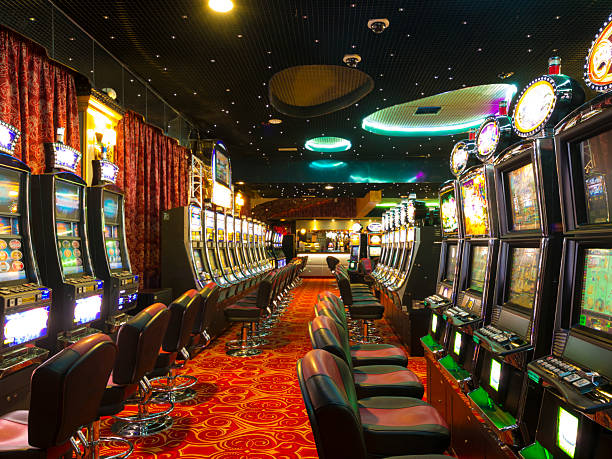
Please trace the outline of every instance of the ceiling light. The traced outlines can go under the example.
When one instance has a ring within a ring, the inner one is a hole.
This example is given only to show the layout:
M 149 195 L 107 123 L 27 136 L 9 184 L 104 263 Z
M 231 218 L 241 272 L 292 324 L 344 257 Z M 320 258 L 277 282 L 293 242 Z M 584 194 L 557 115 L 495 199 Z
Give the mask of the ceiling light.
M 208 5 L 212 10 L 221 13 L 226 13 L 232 10 L 234 6 L 233 2 L 230 0 L 209 0 Z
M 282 120 L 280 119 L 272 118 L 274 119 L 270 119 L 269 122 L 270 124 L 277 125 L 282 123 Z
M 334 186 L 328 185 L 324 187 L 326 190 L 330 190 L 334 189 Z
M 340 152 L 350 150 L 352 146 L 351 142 L 347 139 L 342 138 L 338 137 L 327 137 L 324 136 L 310 139 L 305 142 L 305 148 L 311 151 L 324 152 Z

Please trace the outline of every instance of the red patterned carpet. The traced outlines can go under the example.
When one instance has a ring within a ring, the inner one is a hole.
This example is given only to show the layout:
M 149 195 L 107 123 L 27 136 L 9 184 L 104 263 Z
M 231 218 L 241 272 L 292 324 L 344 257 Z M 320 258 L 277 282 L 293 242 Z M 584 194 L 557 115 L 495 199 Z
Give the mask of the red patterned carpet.
M 132 458 L 174 458 L 255 459 L 272 458 L 301 459 L 318 457 L 306 412 L 304 408 L 296 374 L 296 361 L 311 349 L 306 323 L 313 318 L 313 306 L 318 292 L 334 288 L 331 279 L 310 279 L 294 290 L 294 300 L 268 338 L 270 342 L 261 355 L 249 358 L 228 357 L 225 353 L 225 341 L 235 337 L 236 330 L 229 331 L 191 361 L 186 372 L 198 378 L 197 391 L 199 397 L 186 404 L 177 405 L 173 412 L 174 426 L 166 432 L 136 441 Z M 425 381 L 425 362 L 423 358 L 412 358 L 409 367 Z M 399 344 L 386 323 L 379 323 L 379 328 L 387 343 Z M 113 421 L 105 420 L 103 434 L 109 435 L 107 428 Z

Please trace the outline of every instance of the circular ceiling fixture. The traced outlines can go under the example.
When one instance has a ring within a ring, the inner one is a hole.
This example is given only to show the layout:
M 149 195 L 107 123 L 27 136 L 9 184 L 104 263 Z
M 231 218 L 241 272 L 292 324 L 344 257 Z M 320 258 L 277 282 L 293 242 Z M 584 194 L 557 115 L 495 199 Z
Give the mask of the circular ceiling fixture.
M 350 150 L 352 146 L 351 142 L 347 139 L 342 138 L 338 137 L 333 137 L 326 136 L 322 137 L 318 137 L 310 139 L 305 142 L 305 147 L 307 150 L 319 152 L 341 152 L 345 151 Z
M 282 123 L 283 121 L 281 119 L 273 118 L 273 119 L 268 120 L 269 124 L 275 125 L 278 125 Z
M 310 162 L 309 167 L 316 169 L 327 169 L 338 168 L 347 166 L 347 163 L 343 161 L 327 160 L 316 160 Z
M 226 13 L 232 10 L 234 6 L 233 2 L 230 0 L 209 0 L 208 5 L 212 10 L 221 13 Z
M 450 135 L 465 132 L 472 128 L 479 127 L 488 116 L 497 114 L 500 101 L 504 100 L 509 105 L 517 90 L 516 85 L 504 84 L 489 84 L 459 89 L 396 105 L 374 112 L 362 120 L 362 128 L 373 133 L 389 136 L 433 136 Z
M 286 115 L 299 118 L 310 118 L 325 115 L 348 107 L 359 101 L 374 89 L 374 80 L 364 72 L 353 68 L 330 65 L 303 65 L 287 68 L 273 75 L 268 84 L 270 104 L 279 112 Z

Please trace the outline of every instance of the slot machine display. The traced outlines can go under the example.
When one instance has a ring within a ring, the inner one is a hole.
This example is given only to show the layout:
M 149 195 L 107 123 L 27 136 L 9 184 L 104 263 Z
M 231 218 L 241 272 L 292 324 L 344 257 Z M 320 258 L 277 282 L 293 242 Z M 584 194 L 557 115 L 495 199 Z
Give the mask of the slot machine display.
M 287 259 L 282 247 L 283 241 L 283 235 L 280 233 L 274 233 L 274 255 L 276 259 L 278 268 L 283 267 L 287 264 Z
M 126 313 L 136 306 L 138 293 L 138 276 L 132 273 L 125 232 L 124 196 L 120 189 L 114 185 L 119 168 L 108 160 L 93 160 L 93 172 L 94 186 L 87 188 L 88 222 L 89 239 L 91 244 L 91 253 L 95 273 L 104 281 L 104 299 L 99 328 L 112 329 L 124 323 L 127 318 Z
M 242 237 L 241 251 L 246 262 L 249 270 L 251 274 L 255 277 L 259 276 L 259 272 L 256 268 L 256 266 L 252 258 L 252 255 L 249 249 L 248 219 L 244 216 L 241 221 Z
M 193 203 L 185 206 L 164 211 L 162 215 L 161 238 L 161 282 L 163 286 L 172 288 L 174 292 L 185 291 L 192 289 L 200 290 L 212 280 L 205 252 L 205 235 L 202 220 L 202 209 L 198 204 Z
M 277 267 L 277 263 L 276 258 L 274 251 L 275 238 L 276 234 L 272 229 L 268 228 L 265 234 L 265 240 L 266 244 L 265 246 L 266 250 L 266 254 L 270 259 L 274 261 L 274 266 Z
M 264 271 L 259 261 L 255 248 L 255 244 L 254 223 L 252 219 L 248 218 L 247 220 L 248 224 L 248 231 L 247 233 L 248 237 L 247 252 L 252 262 L 254 268 L 256 272 L 260 274 Z
M 252 286 L 256 279 L 255 273 L 251 271 L 250 267 L 250 263 L 246 256 L 244 249 L 244 238 L 243 227 L 245 226 L 243 223 L 243 219 L 237 216 L 234 219 L 234 233 L 235 237 L 234 250 L 236 254 L 236 258 L 239 260 L 240 268 L 248 279 L 249 279 Z
M 381 244 L 381 254 L 378 262 L 376 266 L 371 275 L 374 279 L 378 279 L 383 269 L 387 262 L 389 255 L 389 244 L 388 221 L 389 221 L 388 212 L 384 212 L 381 218 L 382 229 Z
M 104 291 L 104 281 L 95 275 L 91 257 L 87 226 L 86 183 L 75 173 L 81 158 L 81 153 L 63 143 L 63 129 L 58 129 L 57 142 L 45 144 L 46 162 L 46 173 L 32 176 L 32 193 L 31 197 L 33 238 L 40 269 L 41 277 L 45 284 L 51 287 L 54 293 L 49 318 L 49 335 L 41 343 L 52 352 L 98 331 L 89 325 L 101 319 Z
M 360 259 L 361 233 L 362 225 L 357 222 L 352 226 L 351 231 L 349 235 L 349 259 L 348 268 L 351 270 L 356 270 L 358 266 Z
M 380 269 L 373 273 L 373 277 L 378 281 L 382 282 L 386 279 L 396 260 L 397 254 L 397 247 L 399 243 L 399 233 L 397 230 L 397 223 L 399 222 L 399 209 L 393 209 L 387 210 L 387 254 L 386 259 L 382 261 L 379 264 Z M 398 214 L 398 217 L 396 221 L 396 213 Z
M 396 233 L 397 237 L 397 249 L 393 264 L 386 277 L 382 280 L 382 284 L 388 289 L 392 291 L 397 290 L 401 285 L 407 274 L 407 265 L 409 264 L 411 248 L 408 235 L 410 231 L 414 232 L 413 229 L 414 219 L 411 225 L 408 216 L 409 211 L 407 207 L 415 205 L 413 200 L 409 202 L 403 202 L 397 207 L 398 211 L 394 214 L 400 217 L 396 222 L 398 229 Z
M 505 149 L 494 161 L 500 241 L 494 300 L 490 317 L 490 324 L 473 331 L 473 337 L 479 343 L 478 362 L 480 387 L 468 395 L 501 439 L 512 447 L 527 444 L 535 434 L 542 391 L 535 387 L 530 387 L 525 377 L 528 361 L 550 352 L 561 251 L 561 217 L 559 204 L 557 172 L 553 140 L 550 136 L 552 125 L 584 100 L 584 93 L 577 83 L 560 73 L 560 58 L 550 58 L 549 75 L 536 79 L 523 90 L 515 106 L 512 121 L 514 132 L 524 140 Z M 460 331 L 467 328 L 459 315 L 453 322 Z
M 204 208 L 204 227 L 205 235 L 204 254 L 207 262 L 205 262 L 209 269 L 209 273 L 212 279 L 222 290 L 220 294 L 219 301 L 221 301 L 229 297 L 229 289 L 231 285 L 223 274 L 223 268 L 220 260 L 218 256 L 216 241 L 217 236 L 215 218 L 215 214 L 210 208 Z
M 30 371 L 48 356 L 49 351 L 34 345 L 36 341 L 47 336 L 48 330 L 48 319 L 52 302 L 51 290 L 42 284 L 33 250 L 31 233 L 30 184 L 30 168 L 24 163 L 12 156 L 20 134 L 17 129 L 0 121 L 0 328 L 0 393 L 8 395 L 1 400 L 0 412 L 7 412 L 24 403 L 28 392 Z
M 381 254 L 382 230 L 382 226 L 380 222 L 372 222 L 366 227 L 367 231 L 367 257 L 374 262 L 380 258 Z
M 221 212 L 214 212 L 215 235 L 213 249 L 216 253 L 216 257 L 219 263 L 221 274 L 230 285 L 230 291 L 227 296 L 233 296 L 237 291 L 238 282 L 234 274 L 228 257 L 228 253 L 226 249 L 226 245 L 225 218 L 225 214 Z
M 612 222 L 608 182 L 612 180 L 612 157 L 609 150 L 612 140 L 612 95 L 610 91 L 609 57 L 604 51 L 609 48 L 612 15 L 601 29 L 590 49 L 585 67 L 585 81 L 590 88 L 603 93 L 580 107 L 563 119 L 555 128 L 555 146 L 563 225 L 565 235 L 551 349 L 546 355 L 539 354 L 527 367 L 530 384 L 545 388 L 535 442 L 520 452 L 524 458 L 531 455 L 580 458 L 609 458 L 612 445 Z
M 247 277 L 241 268 L 240 261 L 237 256 L 235 250 L 235 242 L 234 219 L 233 215 L 227 212 L 225 216 L 226 234 L 226 248 L 227 256 L 233 271 L 234 275 L 238 282 L 246 282 Z

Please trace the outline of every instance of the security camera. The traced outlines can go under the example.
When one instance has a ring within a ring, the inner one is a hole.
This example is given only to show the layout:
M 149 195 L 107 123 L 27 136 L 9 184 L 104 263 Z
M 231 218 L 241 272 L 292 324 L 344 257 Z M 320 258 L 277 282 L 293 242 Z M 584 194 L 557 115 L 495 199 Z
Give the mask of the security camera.
M 348 66 L 354 68 L 356 68 L 359 62 L 361 62 L 361 56 L 360 56 L 356 54 L 346 54 L 343 58 L 343 62 Z
M 386 30 L 389 26 L 389 20 L 385 18 L 381 18 L 383 19 L 373 19 L 369 20 L 367 25 L 370 30 L 377 34 L 380 34 Z

